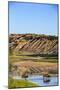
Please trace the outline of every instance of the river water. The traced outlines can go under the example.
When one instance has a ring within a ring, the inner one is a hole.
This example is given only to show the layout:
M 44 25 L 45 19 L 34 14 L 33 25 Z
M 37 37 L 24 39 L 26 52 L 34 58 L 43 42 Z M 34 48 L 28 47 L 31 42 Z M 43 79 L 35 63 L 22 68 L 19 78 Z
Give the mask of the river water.
M 40 86 L 54 86 L 58 85 L 58 77 L 56 76 L 50 77 L 50 78 L 49 82 L 44 82 L 43 77 L 44 76 L 38 75 L 31 75 L 33 76 L 29 76 L 27 79 L 27 80 L 37 84 Z M 20 80 L 22 79 L 24 79 L 19 76 L 15 76 L 12 78 Z

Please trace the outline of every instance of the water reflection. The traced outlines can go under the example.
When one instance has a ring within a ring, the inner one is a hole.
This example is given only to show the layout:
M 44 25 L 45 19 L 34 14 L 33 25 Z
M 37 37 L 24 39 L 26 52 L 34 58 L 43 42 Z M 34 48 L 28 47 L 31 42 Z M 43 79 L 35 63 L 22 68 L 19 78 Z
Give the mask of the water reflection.
M 58 85 L 58 77 L 57 76 L 49 77 L 44 76 L 40 75 L 31 75 L 27 77 L 27 80 L 37 84 L 40 86 L 45 86 Z M 12 78 L 20 80 L 25 78 L 21 78 L 20 76 L 15 76 Z
M 41 76 L 43 75 L 39 76 L 41 75 L 32 75 L 34 76 L 29 76 L 28 79 L 29 80 L 39 85 L 40 86 L 49 86 L 54 85 L 58 85 L 58 77 L 53 77 L 55 76 L 51 77 Z
M 46 74 L 44 75 L 43 76 L 43 82 L 45 83 L 49 83 L 51 79 L 50 76 L 51 75 Z

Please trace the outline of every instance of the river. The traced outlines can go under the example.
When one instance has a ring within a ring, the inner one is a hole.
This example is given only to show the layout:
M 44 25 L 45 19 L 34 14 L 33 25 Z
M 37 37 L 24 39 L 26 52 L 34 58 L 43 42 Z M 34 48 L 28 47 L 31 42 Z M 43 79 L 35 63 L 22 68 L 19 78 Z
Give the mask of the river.
M 55 76 L 50 77 L 48 82 L 44 82 L 43 77 L 42 75 L 30 75 L 27 79 L 27 80 L 37 84 L 40 86 L 57 86 L 58 84 L 58 78 L 59 77 Z M 24 79 L 19 76 L 15 76 L 12 78 L 19 80 Z

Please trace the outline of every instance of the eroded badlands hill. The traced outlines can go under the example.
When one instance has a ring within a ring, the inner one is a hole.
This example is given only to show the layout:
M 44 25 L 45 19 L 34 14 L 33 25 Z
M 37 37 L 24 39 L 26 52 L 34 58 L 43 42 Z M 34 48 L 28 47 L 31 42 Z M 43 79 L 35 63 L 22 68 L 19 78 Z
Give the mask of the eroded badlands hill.
M 53 54 L 57 55 L 58 53 L 58 37 L 54 36 L 41 35 L 33 34 L 10 34 L 9 37 L 9 47 L 10 51 L 14 52 L 16 55 L 17 51 L 19 53 L 21 51 L 32 52 L 38 54 Z

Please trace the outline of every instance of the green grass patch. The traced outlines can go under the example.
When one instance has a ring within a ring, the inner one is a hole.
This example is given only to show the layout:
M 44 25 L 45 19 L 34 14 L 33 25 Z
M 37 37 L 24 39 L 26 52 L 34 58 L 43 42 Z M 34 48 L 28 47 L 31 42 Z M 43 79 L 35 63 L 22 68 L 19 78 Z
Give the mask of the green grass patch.
M 13 88 L 17 88 L 30 87 L 37 87 L 38 85 L 34 83 L 27 80 L 19 80 L 11 79 L 10 77 L 8 87 L 9 89 Z

